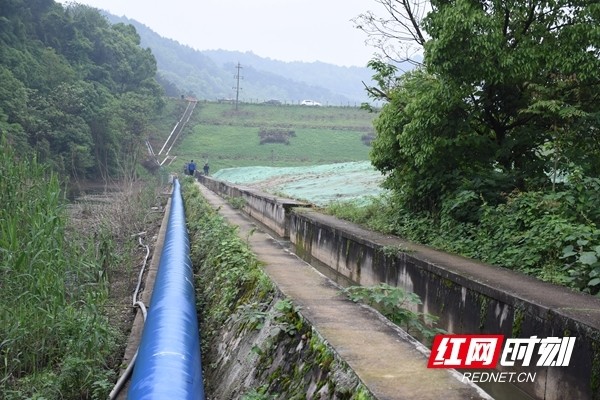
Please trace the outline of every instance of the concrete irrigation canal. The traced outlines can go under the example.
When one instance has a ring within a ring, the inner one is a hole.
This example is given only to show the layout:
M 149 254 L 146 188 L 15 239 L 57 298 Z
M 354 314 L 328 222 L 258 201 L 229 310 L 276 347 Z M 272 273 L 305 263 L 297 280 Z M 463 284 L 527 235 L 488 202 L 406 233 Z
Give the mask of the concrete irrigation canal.
M 202 195 L 229 223 L 238 227 L 238 235 L 245 240 L 282 296 L 292 301 L 312 330 L 346 367 L 332 372 L 335 379 L 350 388 L 345 394 L 316 384 L 320 374 L 306 374 L 302 398 L 313 399 L 493 399 L 594 399 L 594 368 L 600 368 L 598 352 L 598 333 L 600 329 L 600 300 L 522 277 L 517 283 L 512 273 L 381 235 L 312 211 L 304 203 L 263 193 L 254 189 L 240 187 L 199 175 L 197 185 Z M 567 368 L 521 368 L 519 372 L 536 373 L 537 380 L 519 385 L 505 384 L 486 386 L 486 391 L 464 380 L 459 372 L 452 369 L 427 369 L 430 350 L 370 308 L 348 300 L 334 281 L 341 277 L 355 284 L 370 285 L 385 282 L 413 290 L 423 299 L 425 310 L 441 316 L 440 323 L 445 330 L 458 333 L 499 333 L 510 336 L 517 323 L 520 335 L 527 337 L 534 333 L 546 337 L 567 331 L 578 339 L 572 355 L 579 365 Z M 175 180 L 162 253 L 149 310 L 131 383 L 118 397 L 131 399 L 154 398 L 202 399 L 205 395 L 200 358 L 200 348 L 194 303 L 188 240 L 185 231 L 185 216 L 180 205 L 179 182 Z M 232 331 L 225 334 L 217 352 L 221 354 L 220 369 L 204 384 L 214 389 L 214 399 L 241 399 L 246 389 L 263 385 L 253 372 L 257 366 L 250 355 L 259 334 L 249 337 Z M 291 343 L 270 360 L 272 371 L 288 363 L 304 363 L 297 356 L 307 344 L 304 337 L 297 343 Z M 243 198 L 244 211 L 231 207 L 224 198 Z M 381 248 L 404 248 L 396 258 L 380 253 Z M 128 350 L 130 359 L 138 345 L 132 340 Z M 268 393 L 269 398 L 286 398 L 284 394 Z M 132 337 L 141 330 L 139 321 L 134 327 Z

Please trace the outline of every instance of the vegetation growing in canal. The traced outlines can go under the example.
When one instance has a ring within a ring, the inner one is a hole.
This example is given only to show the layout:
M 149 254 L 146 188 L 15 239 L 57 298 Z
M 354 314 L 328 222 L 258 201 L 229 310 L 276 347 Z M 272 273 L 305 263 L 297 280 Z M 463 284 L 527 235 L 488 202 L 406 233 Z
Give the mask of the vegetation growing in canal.
M 374 286 L 351 286 L 343 289 L 343 291 L 352 301 L 364 303 L 374 307 L 393 323 L 403 328 L 409 333 L 417 336 L 427 341 L 433 338 L 436 334 L 445 332 L 444 330 L 433 327 L 438 318 L 430 314 L 414 311 L 418 305 L 423 304 L 417 294 L 407 291 L 401 288 L 382 283 Z
M 297 307 L 288 299 L 278 299 L 266 315 L 265 327 L 268 331 L 267 339 L 252 349 L 258 356 L 256 373 L 262 383 L 259 387 L 252 389 L 241 398 L 244 400 L 295 399 L 311 398 L 320 399 L 334 398 L 351 400 L 373 400 L 372 396 L 346 364 L 334 352 L 324 339 L 305 321 Z

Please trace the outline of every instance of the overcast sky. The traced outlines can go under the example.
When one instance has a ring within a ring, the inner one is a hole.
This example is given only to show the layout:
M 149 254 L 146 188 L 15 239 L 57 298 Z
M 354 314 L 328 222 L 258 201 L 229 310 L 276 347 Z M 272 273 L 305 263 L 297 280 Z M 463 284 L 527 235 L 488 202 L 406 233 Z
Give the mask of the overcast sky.
M 320 61 L 339 65 L 364 67 L 372 57 L 375 49 L 364 44 L 367 35 L 354 27 L 351 19 L 368 10 L 378 11 L 374 0 L 78 0 L 77 2 L 105 10 L 115 15 L 139 21 L 162 36 L 175 40 L 198 50 L 220 49 L 252 52 L 257 55 L 283 61 Z M 72 0 L 59 0 L 60 3 L 68 3 Z

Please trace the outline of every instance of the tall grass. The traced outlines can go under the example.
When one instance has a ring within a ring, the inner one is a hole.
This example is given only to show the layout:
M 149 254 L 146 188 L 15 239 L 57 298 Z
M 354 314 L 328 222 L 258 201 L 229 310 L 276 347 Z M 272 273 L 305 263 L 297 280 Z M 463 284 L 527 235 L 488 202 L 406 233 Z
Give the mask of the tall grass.
M 105 363 L 115 348 L 115 334 L 99 310 L 107 296 L 107 286 L 93 246 L 65 240 L 66 212 L 57 175 L 46 171 L 35 159 L 19 159 L 3 139 L 0 153 L 0 261 L 0 398 L 85 398 L 104 397 L 112 372 L 105 369 Z

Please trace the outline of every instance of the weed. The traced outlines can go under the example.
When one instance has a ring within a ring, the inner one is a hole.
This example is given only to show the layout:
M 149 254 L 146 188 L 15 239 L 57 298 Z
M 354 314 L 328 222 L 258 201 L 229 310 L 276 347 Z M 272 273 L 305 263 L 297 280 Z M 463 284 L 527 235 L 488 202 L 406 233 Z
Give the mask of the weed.
M 237 227 L 229 226 L 201 197 L 196 186 L 189 182 L 184 182 L 183 191 L 190 237 L 192 262 L 197 271 L 198 309 L 207 310 L 201 317 L 203 336 L 203 344 L 210 342 L 211 337 L 239 307 L 241 312 L 241 318 L 255 326 L 260 325 L 262 317 L 258 309 L 259 305 L 245 305 L 245 294 L 257 295 L 257 299 L 270 297 L 273 290 L 272 282 L 265 276 L 255 255 L 249 250 L 248 246 L 237 234 Z
M 252 389 L 241 397 L 241 400 L 273 400 L 277 398 L 277 396 L 267 394 L 266 392 L 268 388 L 266 385 L 260 386 L 262 387 Z
M 389 246 L 385 246 L 381 247 L 381 251 L 385 256 L 390 257 L 396 257 L 403 253 L 407 253 L 414 252 L 411 250 L 406 248 L 406 247 L 399 245 L 391 246 L 393 245 L 387 245 Z
M 237 308 L 235 316 L 236 322 L 246 325 L 250 329 L 255 329 L 260 330 L 264 325 L 265 321 L 270 314 L 264 310 L 269 306 L 265 303 L 252 302 L 250 303 L 242 304 Z
M 227 200 L 230 205 L 235 209 L 241 210 L 242 209 L 246 206 L 246 202 L 244 198 L 242 197 L 229 197 Z
M 342 290 L 353 302 L 361 302 L 372 306 L 378 310 L 387 318 L 392 322 L 401 327 L 405 328 L 408 333 L 416 333 L 426 340 L 430 340 L 435 335 L 445 331 L 433 327 L 438 317 L 425 313 L 418 312 L 411 310 L 422 303 L 418 295 L 401 288 L 382 283 L 378 285 L 369 287 L 363 286 L 352 286 Z
M 299 313 L 300 308 L 295 306 L 290 299 L 284 299 L 279 301 L 274 305 L 275 313 L 273 316 L 273 320 L 275 323 L 274 327 L 271 332 L 271 336 L 277 336 L 281 331 L 290 336 L 296 335 L 301 329 L 303 325 L 303 320 Z

